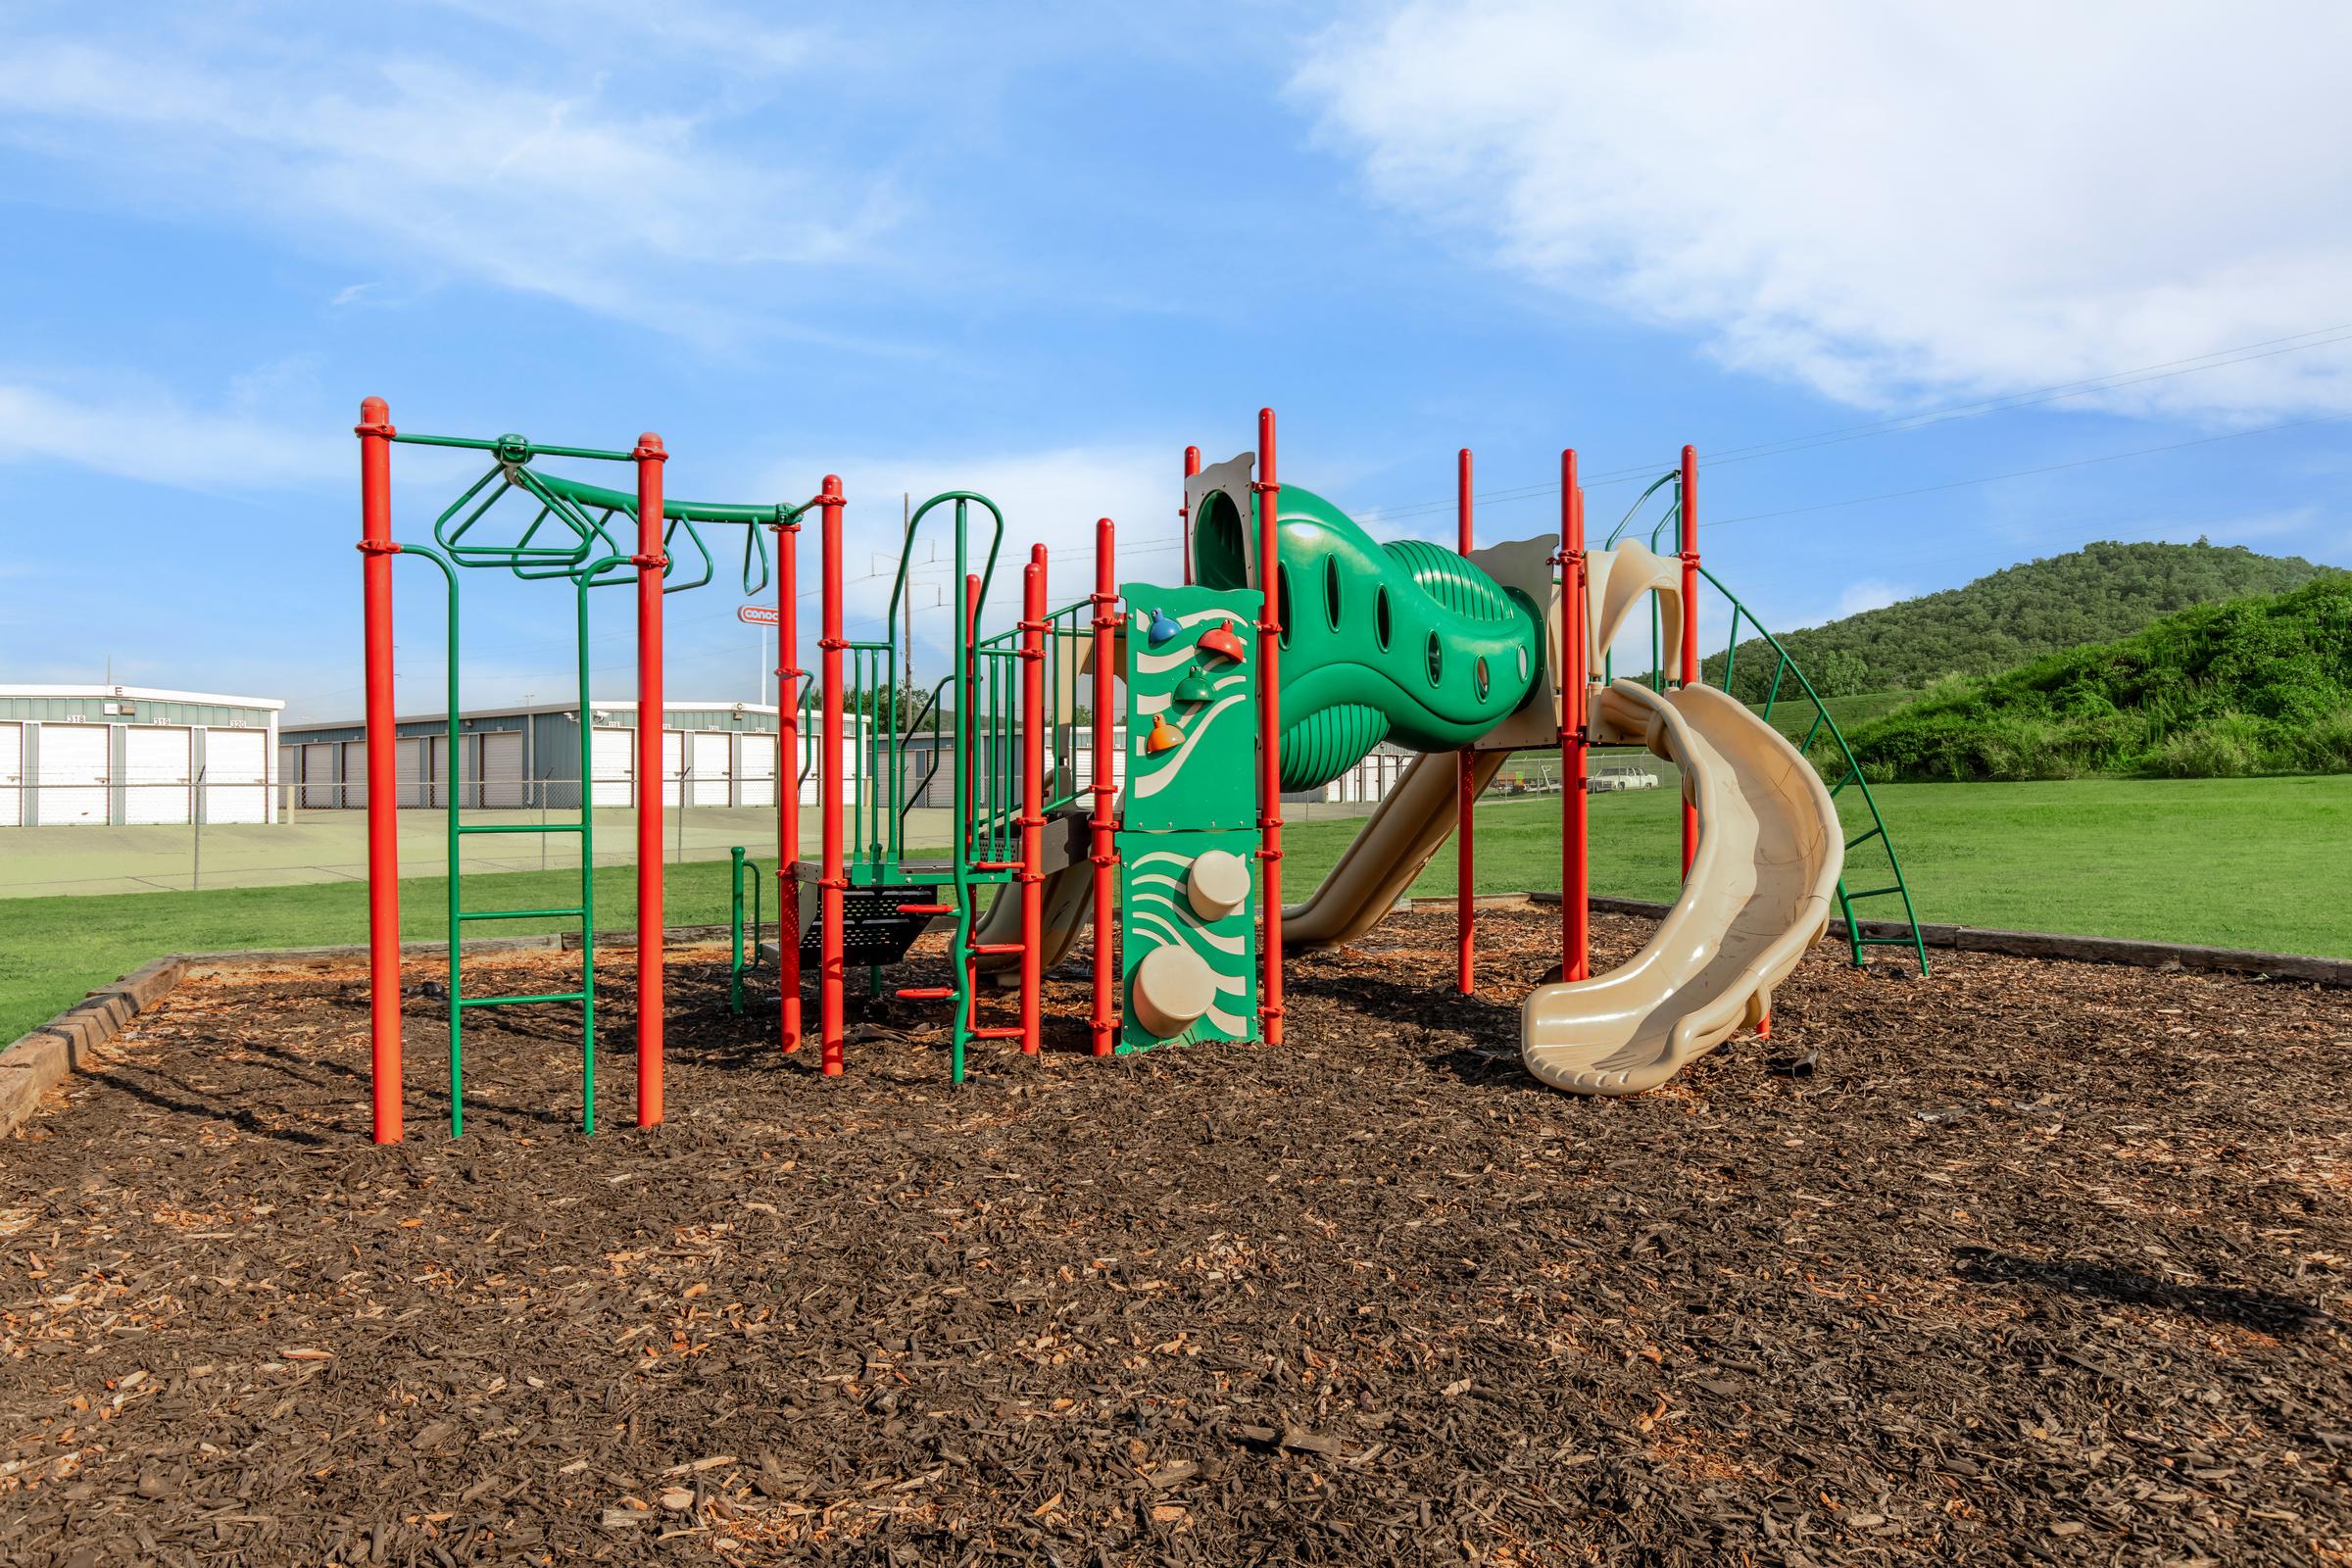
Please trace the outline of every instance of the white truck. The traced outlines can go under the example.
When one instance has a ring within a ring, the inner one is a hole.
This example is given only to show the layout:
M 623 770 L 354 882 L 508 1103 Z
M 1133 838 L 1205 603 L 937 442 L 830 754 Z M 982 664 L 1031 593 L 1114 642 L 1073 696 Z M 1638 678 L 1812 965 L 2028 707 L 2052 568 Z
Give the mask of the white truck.
M 1588 793 L 1602 793 L 1660 788 L 1660 779 L 1657 774 L 1634 763 L 1611 763 L 1600 766 L 1587 780 Z

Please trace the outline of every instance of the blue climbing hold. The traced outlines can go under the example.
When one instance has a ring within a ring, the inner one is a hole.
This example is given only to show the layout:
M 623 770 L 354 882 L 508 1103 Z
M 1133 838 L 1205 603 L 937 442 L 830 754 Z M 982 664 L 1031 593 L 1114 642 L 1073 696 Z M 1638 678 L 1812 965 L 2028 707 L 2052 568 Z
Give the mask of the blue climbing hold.
M 1150 621 L 1147 634 L 1149 645 L 1155 647 L 1164 644 L 1175 637 L 1180 629 L 1178 623 L 1161 610 L 1154 608 L 1150 612 Z

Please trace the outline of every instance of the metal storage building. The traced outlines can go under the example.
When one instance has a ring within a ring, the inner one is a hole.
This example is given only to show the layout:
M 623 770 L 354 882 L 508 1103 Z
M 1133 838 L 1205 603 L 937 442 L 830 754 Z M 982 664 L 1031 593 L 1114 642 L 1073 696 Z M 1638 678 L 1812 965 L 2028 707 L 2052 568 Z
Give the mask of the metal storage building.
M 282 700 L 127 686 L 0 685 L 0 827 L 74 824 L 99 825 L 265 823 L 278 820 L 271 766 Z
M 465 808 L 577 808 L 580 803 L 580 713 L 574 703 L 472 710 L 462 713 L 454 768 L 446 714 L 406 715 L 396 722 L 400 807 L 430 809 L 455 803 Z M 778 708 L 761 703 L 664 702 L 662 803 L 670 807 L 774 806 Z M 367 804 L 365 724 L 351 720 L 285 725 L 279 764 L 295 805 L 304 809 L 364 808 Z M 634 700 L 592 703 L 589 713 L 591 800 L 596 807 L 627 808 L 636 805 Z M 803 799 L 815 799 L 815 726 L 804 722 Z M 845 747 L 845 767 L 856 751 Z

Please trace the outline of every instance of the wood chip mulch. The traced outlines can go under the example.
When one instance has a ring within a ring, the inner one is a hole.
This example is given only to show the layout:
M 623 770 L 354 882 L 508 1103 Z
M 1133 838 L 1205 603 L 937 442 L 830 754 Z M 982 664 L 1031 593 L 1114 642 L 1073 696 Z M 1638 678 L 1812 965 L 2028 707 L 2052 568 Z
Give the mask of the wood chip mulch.
M 562 1006 L 478 1013 L 469 1034 L 467 1136 L 447 1139 L 435 968 L 410 970 L 408 1143 L 368 1144 L 365 973 L 348 962 L 266 966 L 185 983 L 0 1151 L 0 1561 L 13 1565 L 563 1562 L 1149 1563 L 2351 1562 L 2352 996 L 2295 983 L 1957 955 L 1923 982 L 1815 955 L 1781 997 L 1771 1039 L 1735 1041 L 1668 1089 L 1631 1102 L 1577 1101 L 1519 1070 L 1517 1001 L 1557 953 L 1553 913 L 1483 911 L 1481 996 L 1450 995 L 1451 917 L 1396 916 L 1356 948 L 1293 963 L 1287 1044 L 1086 1058 L 1082 968 L 1054 978 L 1045 1056 L 982 1055 L 961 1093 L 947 1085 L 937 1004 L 859 1002 L 845 1079 L 774 1053 L 770 993 L 732 1018 L 717 953 L 680 954 L 672 977 L 667 1126 L 634 1130 L 627 955 L 603 961 L 602 1132 L 577 1135 L 574 1020 Z M 548 955 L 469 963 L 468 986 L 540 990 L 564 974 Z M 1645 923 L 1602 917 L 1600 962 L 1630 954 Z

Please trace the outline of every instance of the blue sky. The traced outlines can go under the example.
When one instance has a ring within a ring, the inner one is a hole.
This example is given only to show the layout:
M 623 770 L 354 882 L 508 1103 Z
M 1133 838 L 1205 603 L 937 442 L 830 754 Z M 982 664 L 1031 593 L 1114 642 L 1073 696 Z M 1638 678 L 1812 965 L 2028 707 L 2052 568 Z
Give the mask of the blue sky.
M 0 681 L 116 680 L 284 696 L 298 717 L 355 712 L 360 697 L 354 417 L 362 395 L 386 396 L 402 428 L 611 446 L 661 431 L 673 494 L 719 500 L 802 499 L 831 469 L 852 494 L 850 576 L 894 545 L 901 492 L 971 485 L 1004 501 L 1017 538 L 1054 547 L 1056 599 L 1083 591 L 1092 518 L 1119 520 L 1128 578 L 1171 577 L 1182 446 L 1221 459 L 1251 444 L 1259 405 L 1281 411 L 1284 475 L 1366 515 L 1375 532 L 1450 536 L 1454 449 L 1477 451 L 1482 543 L 1549 528 L 1557 449 L 1573 443 L 1598 476 L 1663 469 L 1685 440 L 1702 451 L 1702 543 L 1712 566 L 1778 625 L 1810 622 L 2102 538 L 2198 538 L 2352 565 L 2352 221 L 2346 13 L 2321 8 L 1981 7 L 1942 18 L 1824 2 L 1799 8 L 1544 6 L 842 8 L 491 4 L 101 8 L 18 4 L 0 24 L 0 123 L 11 329 L 0 351 Z M 560 699 L 569 663 L 564 595 L 469 575 L 466 700 Z M 721 585 L 671 598 L 671 694 L 748 698 L 760 657 Z M 400 578 L 404 709 L 438 705 L 439 595 L 421 565 Z M 416 538 L 469 474 L 443 456 L 399 452 L 396 533 Z M 612 595 L 596 630 L 599 696 L 631 690 L 624 596 Z M 1596 524 L 1633 499 L 1615 482 L 1591 493 Z

